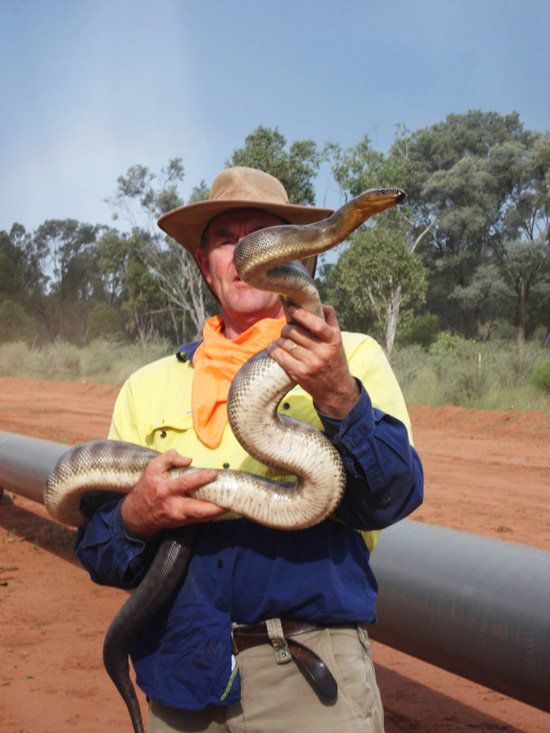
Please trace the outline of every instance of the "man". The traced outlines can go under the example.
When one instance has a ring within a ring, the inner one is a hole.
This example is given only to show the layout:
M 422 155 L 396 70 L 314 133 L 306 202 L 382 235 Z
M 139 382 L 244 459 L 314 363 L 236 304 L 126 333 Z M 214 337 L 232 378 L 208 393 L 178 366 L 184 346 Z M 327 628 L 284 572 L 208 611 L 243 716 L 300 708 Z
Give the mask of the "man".
M 401 392 L 380 347 L 366 335 L 341 333 L 333 308 L 324 307 L 326 321 L 298 308 L 292 311 L 293 323 L 285 325 L 281 303 L 276 294 L 252 289 L 239 279 L 233 263 L 233 248 L 247 233 L 284 222 L 307 223 L 324 219 L 331 211 L 290 205 L 281 182 L 262 172 L 246 168 L 229 168 L 215 178 L 209 200 L 178 208 L 162 217 L 158 224 L 193 254 L 206 281 L 221 305 L 221 314 L 206 321 L 202 342 L 184 345 L 178 353 L 142 368 L 127 381 L 117 399 L 109 437 L 146 445 L 160 451 L 126 499 L 103 506 L 79 534 L 77 553 L 96 581 L 131 588 L 140 582 L 157 548 L 161 530 L 187 524 L 197 524 L 192 556 L 186 577 L 168 605 L 134 641 L 131 653 L 139 684 L 150 700 L 149 731 L 383 731 L 383 714 L 364 624 L 375 620 L 376 582 L 368 562 L 379 530 L 411 513 L 422 501 L 423 481 L 421 463 L 410 441 L 410 424 Z M 192 498 L 189 493 L 215 478 L 216 469 L 231 468 L 272 476 L 277 473 L 251 459 L 236 441 L 227 423 L 226 402 L 230 382 L 242 362 L 264 347 L 298 384 L 283 400 L 281 411 L 323 429 L 342 457 L 347 472 L 346 492 L 334 516 L 309 529 L 297 531 L 274 530 L 228 513 L 214 504 Z M 206 468 L 172 480 L 166 470 L 190 464 Z

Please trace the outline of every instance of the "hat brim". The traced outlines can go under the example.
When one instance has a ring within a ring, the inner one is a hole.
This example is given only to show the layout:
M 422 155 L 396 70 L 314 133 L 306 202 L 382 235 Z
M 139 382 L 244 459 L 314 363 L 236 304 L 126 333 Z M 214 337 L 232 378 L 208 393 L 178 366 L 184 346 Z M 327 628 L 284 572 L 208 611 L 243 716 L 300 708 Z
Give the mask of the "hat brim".
M 291 223 L 300 225 L 313 223 L 325 219 L 334 213 L 334 209 L 329 209 L 288 204 L 279 204 L 248 200 L 219 199 L 200 201 L 177 208 L 161 216 L 157 222 L 159 227 L 194 256 L 200 245 L 203 233 L 210 221 L 217 216 L 233 209 L 246 208 L 260 209 L 277 215 Z

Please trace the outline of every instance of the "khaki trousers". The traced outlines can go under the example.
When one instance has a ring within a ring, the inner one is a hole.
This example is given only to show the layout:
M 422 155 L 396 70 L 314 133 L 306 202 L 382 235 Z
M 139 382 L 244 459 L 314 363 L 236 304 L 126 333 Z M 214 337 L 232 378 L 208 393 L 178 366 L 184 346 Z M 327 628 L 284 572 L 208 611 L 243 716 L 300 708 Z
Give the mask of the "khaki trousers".
M 383 710 L 370 653 L 368 634 L 363 628 L 333 627 L 302 634 L 298 638 L 300 642 L 315 651 L 325 662 L 338 682 L 338 698 L 331 702 L 322 702 L 293 661 L 278 665 L 273 647 L 265 644 L 240 652 L 237 658 L 240 669 L 242 700 L 227 707 L 210 706 L 199 712 L 182 710 L 165 706 L 155 701 L 151 701 L 147 729 L 148 733 L 168 733 L 174 731 L 220 733 L 353 733 L 357 732 L 384 733 Z

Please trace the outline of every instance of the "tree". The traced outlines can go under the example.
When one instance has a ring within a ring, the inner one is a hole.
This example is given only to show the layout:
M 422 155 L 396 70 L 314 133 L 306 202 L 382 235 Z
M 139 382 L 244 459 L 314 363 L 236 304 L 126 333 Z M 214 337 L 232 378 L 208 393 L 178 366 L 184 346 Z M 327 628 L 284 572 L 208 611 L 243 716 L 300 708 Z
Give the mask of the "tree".
M 492 263 L 478 265 L 466 286 L 457 285 L 448 296 L 450 300 L 457 303 L 461 312 L 468 315 L 471 320 L 475 325 L 475 329 L 478 337 L 487 340 L 496 326 L 499 318 L 503 312 L 503 304 L 507 301 L 508 291 L 507 285 L 498 266 Z M 445 258 L 438 262 L 440 272 L 445 269 Z
M 202 180 L 198 186 L 194 186 L 188 199 L 188 204 L 194 203 L 208 199 L 210 190 L 205 181 L 206 180 Z
M 298 140 L 292 143 L 287 151 L 287 141 L 277 128 L 269 128 L 260 126 L 245 138 L 244 147 L 235 149 L 230 159 L 226 162 L 226 166 L 244 166 L 262 170 L 272 175 L 281 181 L 287 192 L 290 202 L 296 204 L 315 205 L 314 181 L 319 169 L 321 158 L 314 141 L 310 140 Z
M 450 114 L 445 121 L 414 133 L 409 144 L 410 175 L 409 193 L 417 208 L 433 221 L 433 229 L 421 253 L 432 272 L 428 302 L 430 310 L 440 314 L 449 327 L 456 327 L 467 336 L 480 337 L 480 329 L 486 316 L 482 308 L 472 309 L 470 295 L 476 291 L 476 284 L 484 279 L 484 267 L 496 264 L 502 278 L 508 282 L 509 296 L 515 298 L 519 342 L 524 340 L 529 299 L 544 270 L 548 247 L 548 192 L 549 148 L 548 135 L 525 131 L 517 113 L 503 116 L 492 112 L 471 111 L 463 115 Z
M 16 341 L 29 341 L 36 335 L 35 324 L 29 317 L 20 303 L 9 299 L 0 299 L 0 343 Z
M 336 292 L 329 282 L 328 293 L 338 299 L 337 292 L 346 293 L 347 308 L 351 307 L 354 313 L 353 319 L 364 318 L 369 310 L 376 315 L 384 334 L 386 353 L 390 358 L 402 308 L 422 302 L 426 288 L 426 280 L 420 259 L 414 255 L 416 248 L 432 227 L 431 221 L 414 207 L 414 202 L 407 203 L 396 210 L 379 215 L 363 229 L 353 235 L 349 248 L 345 249 L 330 276 L 339 285 Z M 365 135 L 357 146 L 343 151 L 340 146 L 332 143 L 325 147 L 324 155 L 330 163 L 334 177 L 346 197 L 353 197 L 370 188 L 406 187 L 410 174 L 410 162 L 408 158 L 408 135 L 401 129 L 387 155 L 373 149 L 369 137 Z M 345 324 L 349 321 L 350 312 L 343 316 Z
M 328 299 L 341 309 L 342 326 L 350 329 L 364 330 L 372 313 L 384 334 L 386 355 L 391 358 L 399 318 L 406 311 L 423 301 L 426 289 L 426 273 L 420 258 L 410 250 L 406 243 L 406 232 L 404 223 L 394 213 L 393 217 L 388 216 L 374 227 L 367 227 L 354 233 L 349 244 L 329 273 L 327 288 Z
M 122 310 L 129 318 L 126 327 L 131 336 L 144 343 L 150 340 L 158 333 L 166 336 L 163 319 L 167 311 L 166 301 L 163 294 L 159 280 L 150 268 L 144 266 L 149 254 L 144 250 L 148 245 L 140 231 L 135 231 L 133 235 L 128 238 L 127 243 L 128 248 L 124 272 L 121 280 L 122 292 Z
M 506 181 L 500 192 L 499 218 L 495 225 L 490 244 L 502 273 L 511 285 L 516 301 L 516 317 L 518 329 L 518 342 L 521 348 L 525 341 L 529 298 L 535 285 L 544 279 L 548 283 L 548 267 L 550 259 L 550 135 L 531 133 L 523 143 L 504 143 L 493 148 L 489 156 L 489 166 L 495 179 L 500 171 L 500 178 Z
M 95 245 L 99 227 L 88 224 L 84 224 L 72 219 L 64 220 L 48 220 L 38 227 L 33 238 L 36 249 L 40 252 L 47 270 L 51 273 L 44 316 L 51 335 L 84 344 L 86 338 L 86 321 L 90 305 L 101 290 L 101 286 L 97 268 Z
M 44 252 L 22 225 L 16 223 L 11 228 L 9 233 L 4 231 L 0 232 L 0 300 L 9 299 L 19 303 L 25 310 L 30 318 L 44 310 L 45 289 L 48 279 L 44 272 Z
M 180 159 L 175 159 L 157 176 L 144 166 L 134 166 L 117 179 L 117 192 L 108 201 L 114 210 L 116 219 L 122 217 L 131 224 L 135 250 L 143 268 L 148 270 L 148 276 L 144 273 L 140 279 L 134 265 L 128 280 L 141 283 L 140 287 L 130 288 L 137 306 L 136 293 L 140 293 L 140 309 L 133 311 L 133 322 L 141 339 L 154 330 L 153 323 L 148 321 L 147 327 L 143 322 L 144 306 L 143 299 L 148 292 L 157 304 L 148 310 L 149 314 L 167 315 L 174 338 L 181 342 L 200 333 L 208 312 L 209 296 L 199 271 L 192 257 L 185 249 L 168 237 L 162 234 L 156 225 L 157 217 L 183 204 L 178 192 L 178 184 L 183 180 L 184 170 Z M 192 201 L 201 200 L 209 194 L 203 180 L 200 185 L 193 189 Z M 165 302 L 161 305 L 157 300 L 150 278 L 154 278 Z M 148 282 L 148 287 L 143 287 L 145 278 Z M 137 317 L 138 310 L 141 316 Z
M 146 167 L 141 165 L 136 165 L 129 168 L 125 176 L 118 176 L 117 181 L 117 187 L 115 195 L 106 199 L 113 212 L 113 219 L 117 220 L 121 217 L 130 224 L 133 229 L 143 227 L 148 230 L 156 231 L 155 227 L 157 218 L 182 204 L 178 191 L 178 185 L 183 181 L 185 173 L 181 158 L 175 158 L 170 160 L 167 167 L 161 169 L 157 176 Z M 144 213 L 148 218 L 144 225 Z

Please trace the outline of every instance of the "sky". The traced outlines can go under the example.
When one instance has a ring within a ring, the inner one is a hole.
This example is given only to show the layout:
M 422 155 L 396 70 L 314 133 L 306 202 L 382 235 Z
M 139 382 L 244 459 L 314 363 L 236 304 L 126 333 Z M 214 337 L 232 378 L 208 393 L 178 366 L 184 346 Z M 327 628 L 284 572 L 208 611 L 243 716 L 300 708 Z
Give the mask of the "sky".
M 550 2 L 544 0 L 231 0 L 0 0 L 0 229 L 9 230 L 15 221 L 32 231 L 46 220 L 72 218 L 91 224 L 111 224 L 111 210 L 105 199 L 115 193 L 117 177 L 136 164 L 145 165 L 157 174 L 172 158 L 181 157 L 185 170 L 184 199 L 203 178 L 209 186 L 233 152 L 258 125 L 277 127 L 287 140 L 312 139 L 321 146 L 329 140 L 350 148 L 368 134 L 377 150 L 387 150 L 400 123 L 412 131 L 444 120 L 448 114 L 477 109 L 508 114 L 516 110 L 528 130 L 550 131 Z M 317 181 L 317 205 L 337 207 L 344 201 L 326 171 Z

